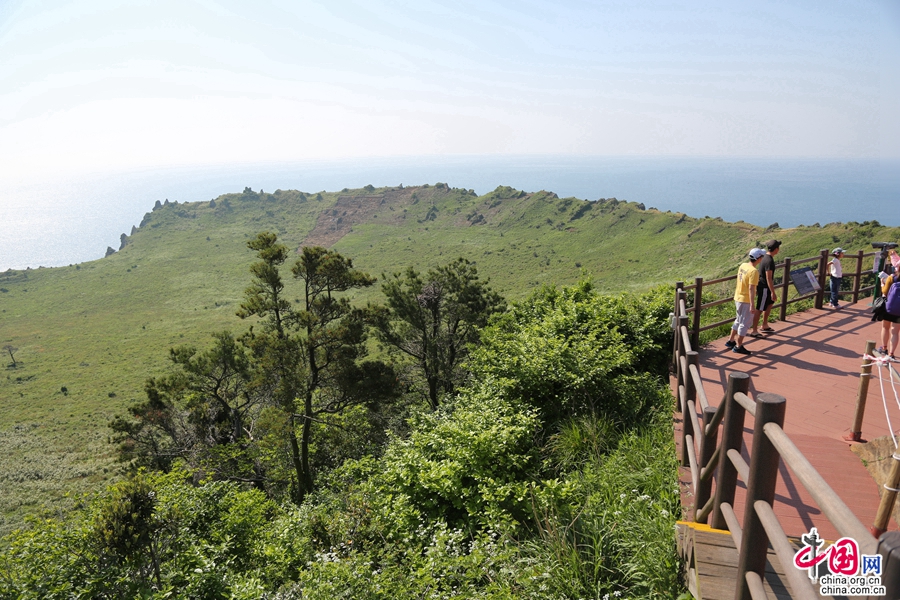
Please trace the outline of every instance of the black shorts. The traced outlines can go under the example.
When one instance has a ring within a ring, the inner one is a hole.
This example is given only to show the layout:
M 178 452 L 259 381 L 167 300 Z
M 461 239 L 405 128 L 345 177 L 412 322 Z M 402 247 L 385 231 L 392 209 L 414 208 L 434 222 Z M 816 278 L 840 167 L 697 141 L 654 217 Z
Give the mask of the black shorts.
M 764 311 L 771 308 L 774 303 L 772 296 L 767 286 L 762 285 L 757 287 L 756 303 L 755 301 L 754 309 L 758 311 Z
M 885 312 L 881 312 L 880 314 L 875 315 L 870 319 L 873 321 L 886 321 L 892 323 L 900 323 L 900 316 L 891 315 Z

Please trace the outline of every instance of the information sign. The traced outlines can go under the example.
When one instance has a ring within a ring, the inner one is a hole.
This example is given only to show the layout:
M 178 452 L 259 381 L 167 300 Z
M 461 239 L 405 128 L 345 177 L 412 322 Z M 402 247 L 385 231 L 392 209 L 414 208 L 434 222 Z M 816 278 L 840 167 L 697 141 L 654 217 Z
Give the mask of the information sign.
M 819 291 L 821 287 L 813 270 L 809 267 L 805 267 L 790 272 L 790 278 L 800 296 L 807 295 Z

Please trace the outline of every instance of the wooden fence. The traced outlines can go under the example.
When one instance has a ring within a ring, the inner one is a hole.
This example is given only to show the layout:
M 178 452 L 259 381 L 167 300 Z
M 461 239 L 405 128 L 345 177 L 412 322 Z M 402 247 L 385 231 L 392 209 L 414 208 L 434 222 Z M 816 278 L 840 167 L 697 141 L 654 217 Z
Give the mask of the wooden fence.
M 728 323 L 732 319 L 700 327 L 700 314 L 704 308 L 733 301 L 729 299 L 687 307 L 687 290 L 694 288 L 694 299 L 701 299 L 704 282 L 699 277 L 693 286 L 678 285 L 675 293 L 673 362 L 677 383 L 677 401 L 683 417 L 682 465 L 689 467 L 694 496 L 693 521 L 729 531 L 739 552 L 735 600 L 766 599 L 763 580 L 769 542 L 783 567 L 794 598 L 812 599 L 820 597 L 805 572 L 793 567 L 794 552 L 772 507 L 780 460 L 785 462 L 841 536 L 856 539 L 861 554 L 882 554 L 882 582 L 887 588 L 887 598 L 900 598 L 900 532 L 887 532 L 876 540 L 803 455 L 782 429 L 786 407 L 785 397 L 762 392 L 751 398 L 749 374 L 730 372 L 723 400 L 717 407 L 711 405 L 700 375 L 697 349 L 699 332 Z M 819 256 L 794 262 L 788 259 L 778 266 L 784 269 L 780 306 L 782 320 L 788 304 L 815 296 L 817 308 L 822 306 L 827 251 L 823 250 Z M 819 289 L 816 293 L 787 300 L 790 266 L 818 260 Z M 856 255 L 856 266 L 851 294 L 854 302 L 873 287 L 860 288 L 863 260 L 874 253 Z M 747 413 L 755 420 L 749 464 L 742 457 L 743 432 Z M 746 486 L 746 507 L 741 520 L 733 506 L 738 476 Z M 706 284 L 735 280 L 731 277 L 714 280 Z

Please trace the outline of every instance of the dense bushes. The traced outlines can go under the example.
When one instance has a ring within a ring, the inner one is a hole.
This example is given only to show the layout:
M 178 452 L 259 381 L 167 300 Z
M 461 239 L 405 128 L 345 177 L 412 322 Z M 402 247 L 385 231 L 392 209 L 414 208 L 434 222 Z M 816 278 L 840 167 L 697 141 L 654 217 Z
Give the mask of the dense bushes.
M 301 506 L 280 505 L 237 482 L 190 483 L 191 473 L 143 474 L 100 495 L 63 520 L 36 521 L 7 540 L 9 546 L 0 559 L 0 597 L 60 597 L 339 598 L 672 598 L 680 593 L 673 531 L 679 508 L 670 396 L 660 376 L 666 353 L 666 300 L 660 293 L 632 299 L 597 296 L 585 282 L 571 289 L 543 289 L 496 320 L 483 334 L 483 345 L 470 356 L 467 386 L 433 413 L 424 411 L 410 421 L 408 435 L 389 437 L 382 451 L 347 460 L 324 476 Z
M 582 282 L 570 288 L 545 288 L 535 293 L 523 303 L 516 305 L 483 334 L 483 345 L 477 350 L 470 366 L 475 379 L 494 377 L 509 384 L 508 394 L 540 410 L 544 427 L 552 429 L 560 419 L 581 414 L 602 414 L 621 425 L 632 426 L 644 421 L 654 408 L 654 390 L 666 369 L 667 351 L 670 335 L 666 321 L 668 306 L 662 290 L 639 297 L 608 297 L 595 294 L 589 282 Z

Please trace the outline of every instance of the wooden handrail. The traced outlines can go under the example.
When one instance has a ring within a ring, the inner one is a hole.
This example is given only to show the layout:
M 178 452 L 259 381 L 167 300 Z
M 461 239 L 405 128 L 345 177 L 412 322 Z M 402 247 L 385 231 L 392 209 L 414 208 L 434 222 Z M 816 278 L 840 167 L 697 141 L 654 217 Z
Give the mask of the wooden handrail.
M 734 318 L 729 318 L 718 322 L 702 327 L 698 330 L 701 332 L 715 328 L 733 322 Z
M 698 419 L 696 413 L 696 409 L 694 401 L 688 399 L 687 405 L 690 417 L 692 424 L 693 431 L 698 432 L 703 431 L 700 427 Z M 695 454 L 696 456 L 696 449 Z M 699 477 L 699 470 L 698 475 Z
M 771 505 L 761 501 L 756 501 L 753 507 L 764 527 L 773 548 L 782 565 L 791 565 L 795 553 L 787 541 L 787 537 Z M 794 596 L 806 600 L 817 600 L 819 596 L 813 587 L 807 575 L 798 569 L 784 568 L 785 574 Z
M 755 401 L 744 393 L 739 392 L 734 394 L 734 400 L 744 408 L 750 414 L 755 417 L 756 413 L 756 405 Z
M 768 598 L 760 575 L 754 572 L 745 572 L 745 578 L 752 600 L 768 600 Z
M 707 519 L 714 505 L 714 497 L 710 497 L 708 500 L 700 510 L 695 517 L 695 521 L 701 522 Z
M 749 474 L 749 466 L 738 451 L 734 449 L 729 449 L 727 452 L 727 456 L 731 461 L 742 480 L 747 481 Z
M 860 547 L 860 552 L 867 554 L 876 554 L 877 542 L 869 533 L 867 529 L 853 514 L 847 506 L 831 488 L 779 426 L 769 423 L 764 426 L 764 432 L 786 463 L 801 482 L 826 516 L 842 536 L 855 538 Z
M 716 409 L 716 411 L 710 422 L 706 425 L 705 432 L 708 433 L 712 430 L 717 429 L 719 425 L 724 417 L 725 409 L 724 411 L 725 403 L 723 400 Z
M 796 265 L 803 264 L 811 262 L 815 262 L 819 260 L 819 256 L 814 256 L 816 257 L 811 257 L 794 261 L 793 260 L 793 265 Z
M 694 384 L 698 398 L 700 407 L 702 411 L 705 411 L 709 406 L 705 391 L 699 371 L 699 368 L 694 364 L 689 364 L 688 366 L 689 372 Z
M 688 453 L 689 461 L 689 467 L 692 478 L 692 485 L 694 494 L 696 494 L 697 485 L 699 481 L 699 468 L 693 448 L 694 441 L 692 436 L 689 435 L 685 437 L 686 444 L 687 442 L 690 449 Z
M 691 343 L 689 332 L 687 327 L 680 327 L 680 330 L 685 350 L 685 353 L 690 351 L 694 349 Z
M 701 481 L 706 481 L 711 479 L 716 469 L 721 452 L 721 447 L 717 446 L 711 458 L 708 462 L 706 466 L 701 473 Z
M 719 506 L 726 524 L 726 529 L 730 532 L 736 548 L 741 548 L 742 542 L 742 529 L 736 515 L 735 511 L 730 503 L 723 503 Z

